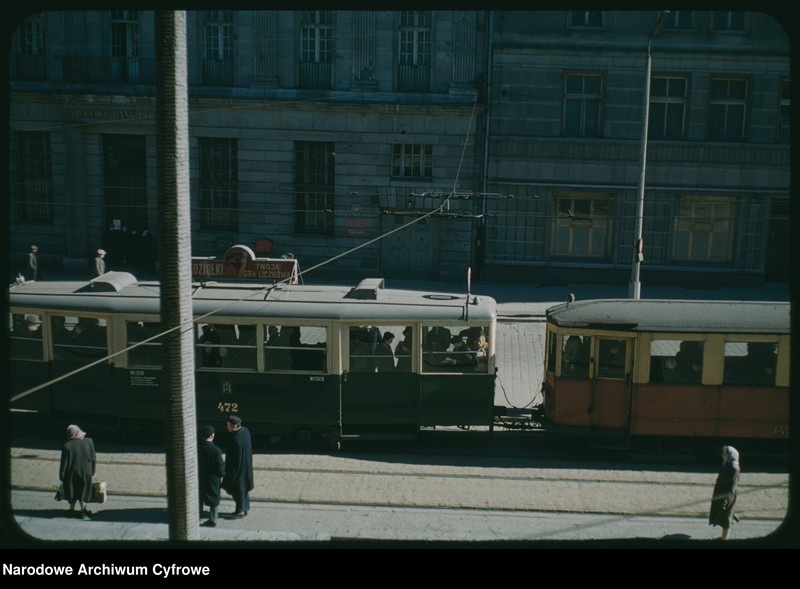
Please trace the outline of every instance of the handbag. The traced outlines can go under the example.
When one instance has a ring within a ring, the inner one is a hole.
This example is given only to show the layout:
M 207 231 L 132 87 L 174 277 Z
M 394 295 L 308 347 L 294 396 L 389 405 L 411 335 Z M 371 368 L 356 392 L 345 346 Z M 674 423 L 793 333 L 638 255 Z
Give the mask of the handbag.
M 57 501 L 61 501 L 64 500 L 64 491 L 63 482 L 61 482 L 58 486 L 55 495 L 54 499 Z
M 105 481 L 92 481 L 92 489 L 90 503 L 105 503 L 107 496 L 107 486 Z

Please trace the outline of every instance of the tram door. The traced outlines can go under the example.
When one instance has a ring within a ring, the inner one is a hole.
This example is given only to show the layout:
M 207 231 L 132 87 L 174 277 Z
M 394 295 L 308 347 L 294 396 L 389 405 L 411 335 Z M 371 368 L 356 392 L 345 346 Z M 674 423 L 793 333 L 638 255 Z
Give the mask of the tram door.
M 411 372 L 410 356 L 395 355 L 398 345 L 404 343 L 404 334 L 411 333 L 411 328 L 404 326 L 371 326 L 363 325 L 350 327 L 343 335 L 347 337 L 348 367 L 342 376 L 341 393 L 341 420 L 343 437 L 403 438 L 417 436 L 419 420 L 419 387 L 417 375 Z
M 606 447 L 628 447 L 628 442 L 632 373 L 633 339 L 621 338 L 598 337 L 594 348 L 592 378 L 592 392 L 590 410 L 590 432 L 592 445 Z

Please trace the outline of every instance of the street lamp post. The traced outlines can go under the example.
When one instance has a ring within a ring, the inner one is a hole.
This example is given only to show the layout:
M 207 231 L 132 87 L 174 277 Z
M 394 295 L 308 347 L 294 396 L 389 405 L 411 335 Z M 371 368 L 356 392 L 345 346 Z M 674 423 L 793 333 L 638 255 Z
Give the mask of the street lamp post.
M 661 31 L 671 11 L 662 11 L 658 20 L 647 39 L 646 70 L 644 97 L 642 133 L 640 148 L 640 175 L 638 187 L 638 194 L 636 212 L 635 237 L 632 260 L 631 275 L 628 294 L 630 299 L 639 299 L 641 290 L 640 275 L 640 266 L 643 259 L 643 246 L 642 237 L 645 181 L 649 119 L 650 86 L 651 82 L 651 42 Z

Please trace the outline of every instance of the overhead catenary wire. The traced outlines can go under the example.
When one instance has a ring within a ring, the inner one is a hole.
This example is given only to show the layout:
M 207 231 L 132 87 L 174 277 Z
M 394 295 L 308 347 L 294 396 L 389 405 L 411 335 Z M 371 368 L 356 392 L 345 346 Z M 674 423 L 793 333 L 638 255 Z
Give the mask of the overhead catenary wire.
M 269 285 L 265 285 L 248 294 L 220 305 L 206 314 L 192 318 L 170 329 L 158 333 L 146 339 L 123 348 L 53 379 L 24 391 L 10 398 L 9 403 L 13 403 L 45 388 L 62 381 L 138 347 L 152 342 L 180 329 L 182 333 L 190 329 L 194 330 L 194 324 L 213 316 L 229 306 L 246 300 L 261 294 L 289 281 L 295 277 L 288 277 Z M 449 202 L 450 198 L 455 194 L 464 155 L 468 141 L 477 102 L 477 96 L 473 107 L 467 134 L 465 138 L 461 158 L 454 182 L 454 188 L 439 206 L 429 212 L 385 233 L 345 251 L 298 273 L 298 278 L 357 251 L 363 248 L 411 226 L 435 214 L 442 212 Z

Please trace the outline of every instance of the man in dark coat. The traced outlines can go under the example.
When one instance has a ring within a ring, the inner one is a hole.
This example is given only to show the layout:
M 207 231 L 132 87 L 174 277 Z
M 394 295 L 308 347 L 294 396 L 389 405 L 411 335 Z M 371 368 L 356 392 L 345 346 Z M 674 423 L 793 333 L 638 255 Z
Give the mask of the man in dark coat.
M 226 472 L 221 449 L 214 444 L 215 432 L 213 426 L 207 425 L 201 429 L 201 441 L 198 453 L 199 488 L 201 516 L 204 503 L 210 507 L 210 516 L 202 525 L 208 527 L 215 527 L 219 509 L 221 481 Z
M 253 464 L 253 453 L 251 437 L 249 430 L 242 426 L 242 421 L 238 416 L 232 415 L 228 418 L 226 425 L 230 438 L 226 449 L 225 468 L 225 475 L 223 487 L 233 498 L 235 502 L 235 512 L 228 517 L 232 519 L 240 519 L 247 515 L 249 508 L 249 493 L 254 487 Z
M 70 425 L 67 429 L 67 440 L 62 449 L 59 474 L 59 478 L 63 485 L 64 497 L 70 505 L 69 510 L 71 514 L 75 514 L 75 505 L 78 501 L 81 507 L 80 518 L 89 519 L 89 512 L 84 505 L 91 500 L 92 488 L 92 481 L 96 471 L 96 459 L 94 446 L 91 439 L 85 437 L 85 433 L 76 425 Z

